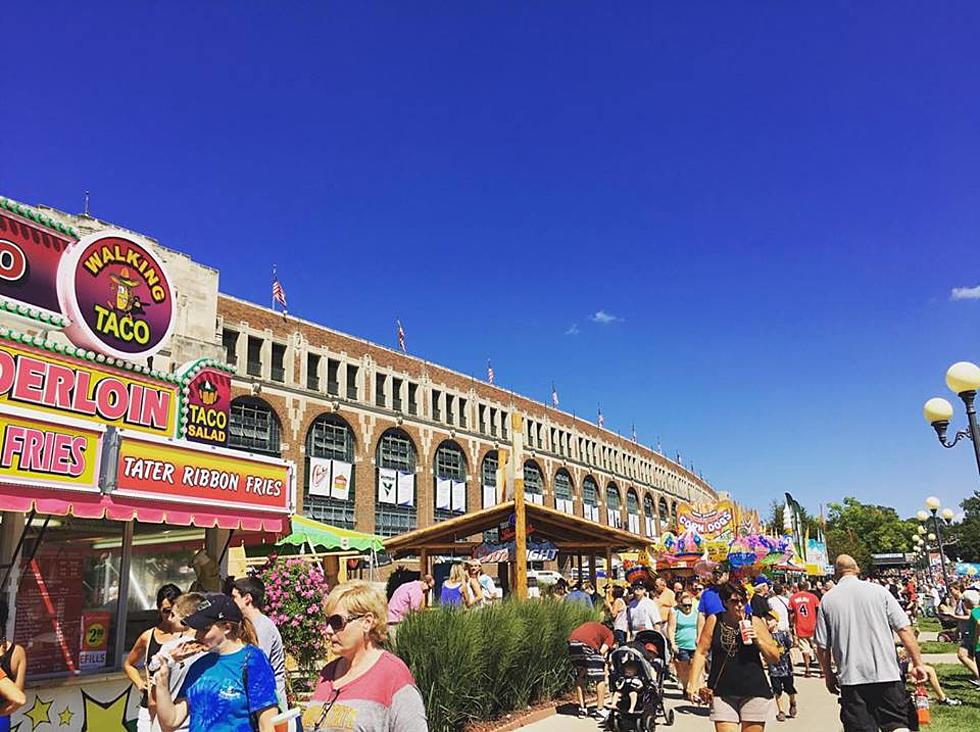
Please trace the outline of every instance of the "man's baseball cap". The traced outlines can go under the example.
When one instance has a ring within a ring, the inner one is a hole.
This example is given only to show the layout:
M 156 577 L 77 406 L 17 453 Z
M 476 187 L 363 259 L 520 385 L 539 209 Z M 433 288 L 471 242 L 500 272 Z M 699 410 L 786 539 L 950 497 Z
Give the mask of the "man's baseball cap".
M 220 593 L 208 593 L 198 606 L 197 611 L 183 619 L 183 624 L 195 630 L 203 630 L 217 622 L 242 622 L 243 617 L 240 609 L 233 599 L 227 595 Z
M 757 587 L 764 585 L 769 585 L 770 583 L 769 579 L 763 575 L 758 575 L 753 581 L 753 585 Z
M 646 582 L 639 580 L 633 582 L 630 586 L 630 590 L 642 589 L 646 590 L 647 588 Z

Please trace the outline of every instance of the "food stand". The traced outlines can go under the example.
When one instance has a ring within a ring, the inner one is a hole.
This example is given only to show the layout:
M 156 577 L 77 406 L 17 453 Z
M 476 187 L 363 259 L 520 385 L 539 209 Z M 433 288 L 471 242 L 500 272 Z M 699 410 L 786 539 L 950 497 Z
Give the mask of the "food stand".
M 225 448 L 231 378 L 221 366 L 202 359 L 166 375 L 140 363 L 166 344 L 173 326 L 172 288 L 163 266 L 153 252 L 124 232 L 100 232 L 74 242 L 71 232 L 27 210 L 1 203 L 0 228 L 9 263 L 30 262 L 0 281 L 0 310 L 23 329 L 0 325 L 0 587 L 11 609 L 7 636 L 28 649 L 27 703 L 13 715 L 12 729 L 113 732 L 134 729 L 140 695 L 121 671 L 122 661 L 140 632 L 156 622 L 155 591 L 165 582 L 214 590 L 221 558 L 233 532 L 287 533 L 295 502 L 295 468 L 289 462 Z

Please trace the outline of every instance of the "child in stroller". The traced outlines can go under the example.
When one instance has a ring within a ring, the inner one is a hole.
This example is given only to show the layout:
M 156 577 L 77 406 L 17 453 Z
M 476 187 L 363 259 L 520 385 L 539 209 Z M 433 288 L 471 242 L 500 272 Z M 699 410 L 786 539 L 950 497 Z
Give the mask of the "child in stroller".
M 669 647 L 665 637 L 658 631 L 649 630 L 638 632 L 633 641 L 617 648 L 611 654 L 611 684 L 615 692 L 610 703 L 609 728 L 618 732 L 654 732 L 658 718 L 662 717 L 669 726 L 674 722 L 674 713 L 665 709 L 663 698 L 663 686 L 669 659 Z

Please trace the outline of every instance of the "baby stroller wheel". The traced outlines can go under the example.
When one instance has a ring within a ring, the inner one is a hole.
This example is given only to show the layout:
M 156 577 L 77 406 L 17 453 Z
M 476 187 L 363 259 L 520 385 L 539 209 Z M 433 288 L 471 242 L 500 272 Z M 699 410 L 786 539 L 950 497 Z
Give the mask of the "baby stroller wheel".
M 639 732 L 655 732 L 656 728 L 656 711 L 653 709 L 649 709 L 644 711 L 640 718 L 638 719 L 637 726 Z
M 666 711 L 665 719 L 667 726 L 673 726 L 675 719 L 675 714 L 673 709 Z

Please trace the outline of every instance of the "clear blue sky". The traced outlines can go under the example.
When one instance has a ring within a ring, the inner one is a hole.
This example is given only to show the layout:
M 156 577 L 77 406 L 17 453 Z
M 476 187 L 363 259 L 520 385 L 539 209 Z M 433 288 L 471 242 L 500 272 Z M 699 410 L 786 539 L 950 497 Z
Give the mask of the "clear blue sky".
M 911 514 L 931 492 L 952 506 L 979 486 L 968 445 L 944 452 L 919 414 L 924 399 L 945 391 L 943 373 L 957 359 L 979 360 L 980 299 L 951 299 L 952 288 L 980 286 L 980 61 L 976 38 L 980 9 L 973 3 L 726 3 L 197 3 L 15 3 L 4 10 L 4 113 L 0 128 L 0 194 L 80 212 L 88 188 L 94 215 L 145 232 L 220 270 L 223 291 L 263 303 L 269 299 L 271 265 L 277 261 L 293 313 L 390 345 L 400 316 L 411 352 L 481 377 L 491 356 L 500 383 L 546 401 L 554 380 L 564 408 L 592 418 L 600 400 L 608 426 L 627 434 L 634 421 L 642 441 L 681 453 L 719 487 L 760 508 L 787 489 L 811 509 L 849 493 Z

